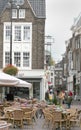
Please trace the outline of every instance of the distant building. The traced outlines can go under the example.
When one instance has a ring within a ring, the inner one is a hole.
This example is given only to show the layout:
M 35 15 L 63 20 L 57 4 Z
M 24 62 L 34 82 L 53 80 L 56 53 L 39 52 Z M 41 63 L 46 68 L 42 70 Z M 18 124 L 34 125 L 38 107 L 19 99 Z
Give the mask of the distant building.
M 80 14 L 76 19 L 74 22 L 74 23 L 71 28 L 72 33 L 72 37 L 68 40 L 67 39 L 66 53 L 66 57 L 67 61 L 66 59 L 67 69 L 67 87 L 68 91 L 71 90 L 75 93 L 74 94 L 81 96 L 81 12 Z
M 54 71 L 55 75 L 55 86 L 56 90 L 62 90 L 63 88 L 63 71 L 62 62 L 58 62 L 60 63 L 55 64 L 55 70 L 54 68 L 55 73 Z

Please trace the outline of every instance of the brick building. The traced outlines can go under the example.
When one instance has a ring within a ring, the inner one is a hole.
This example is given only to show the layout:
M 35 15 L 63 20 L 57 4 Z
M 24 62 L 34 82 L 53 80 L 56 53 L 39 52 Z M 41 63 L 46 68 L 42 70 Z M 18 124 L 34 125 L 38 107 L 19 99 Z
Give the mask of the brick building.
M 17 77 L 27 81 L 31 82 L 33 87 L 32 88 L 31 90 L 26 90 L 29 96 L 36 97 L 40 99 L 43 99 L 44 97 L 44 78 L 43 80 L 44 74 L 44 45 L 45 27 L 45 0 L 2 0 L 0 2 L 0 67 L 1 69 L 10 63 L 10 49 L 11 39 L 10 41 L 11 35 L 11 28 L 12 30 L 12 64 L 18 67 L 19 71 Z M 17 91 L 18 91 L 17 95 L 19 95 L 19 96 L 23 94 L 24 90 L 19 90 L 19 87 Z

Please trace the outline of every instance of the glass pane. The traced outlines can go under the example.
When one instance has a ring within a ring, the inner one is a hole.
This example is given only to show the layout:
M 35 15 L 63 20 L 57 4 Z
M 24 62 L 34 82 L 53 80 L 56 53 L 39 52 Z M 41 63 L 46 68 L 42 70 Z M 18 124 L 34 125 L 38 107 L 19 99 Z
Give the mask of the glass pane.
M 21 66 L 21 56 L 20 52 L 15 52 L 14 55 L 14 64 L 19 67 Z
M 13 40 L 17 41 L 21 41 L 21 26 L 15 26 L 14 30 L 15 34 L 15 39 Z

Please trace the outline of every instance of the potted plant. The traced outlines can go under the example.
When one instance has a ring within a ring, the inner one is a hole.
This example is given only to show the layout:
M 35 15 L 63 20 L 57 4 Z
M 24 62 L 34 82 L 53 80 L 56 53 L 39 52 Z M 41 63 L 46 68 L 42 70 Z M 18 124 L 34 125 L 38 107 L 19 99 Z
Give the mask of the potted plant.
M 7 66 L 3 68 L 3 72 L 8 74 L 13 75 L 15 76 L 18 72 L 18 68 L 10 64 L 8 65 Z

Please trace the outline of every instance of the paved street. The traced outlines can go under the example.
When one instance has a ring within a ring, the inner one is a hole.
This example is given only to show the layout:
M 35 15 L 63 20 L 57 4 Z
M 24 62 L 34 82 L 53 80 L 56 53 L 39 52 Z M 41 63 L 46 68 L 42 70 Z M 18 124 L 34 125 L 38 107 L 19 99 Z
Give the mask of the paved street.
M 36 124 L 35 122 L 33 128 L 30 126 L 24 125 L 24 128 L 21 130 L 51 130 L 45 126 L 44 128 L 42 127 L 44 120 L 43 116 L 42 118 L 38 118 L 36 122 Z M 72 107 L 81 108 L 81 101 L 73 101 L 72 105 L 70 106 Z M 75 127 L 71 128 L 71 130 L 81 130 L 81 128 L 77 127 L 73 128 Z M 20 130 L 22 129 L 17 127 L 15 128 L 10 128 L 10 130 Z M 65 130 L 64 128 L 63 130 Z

